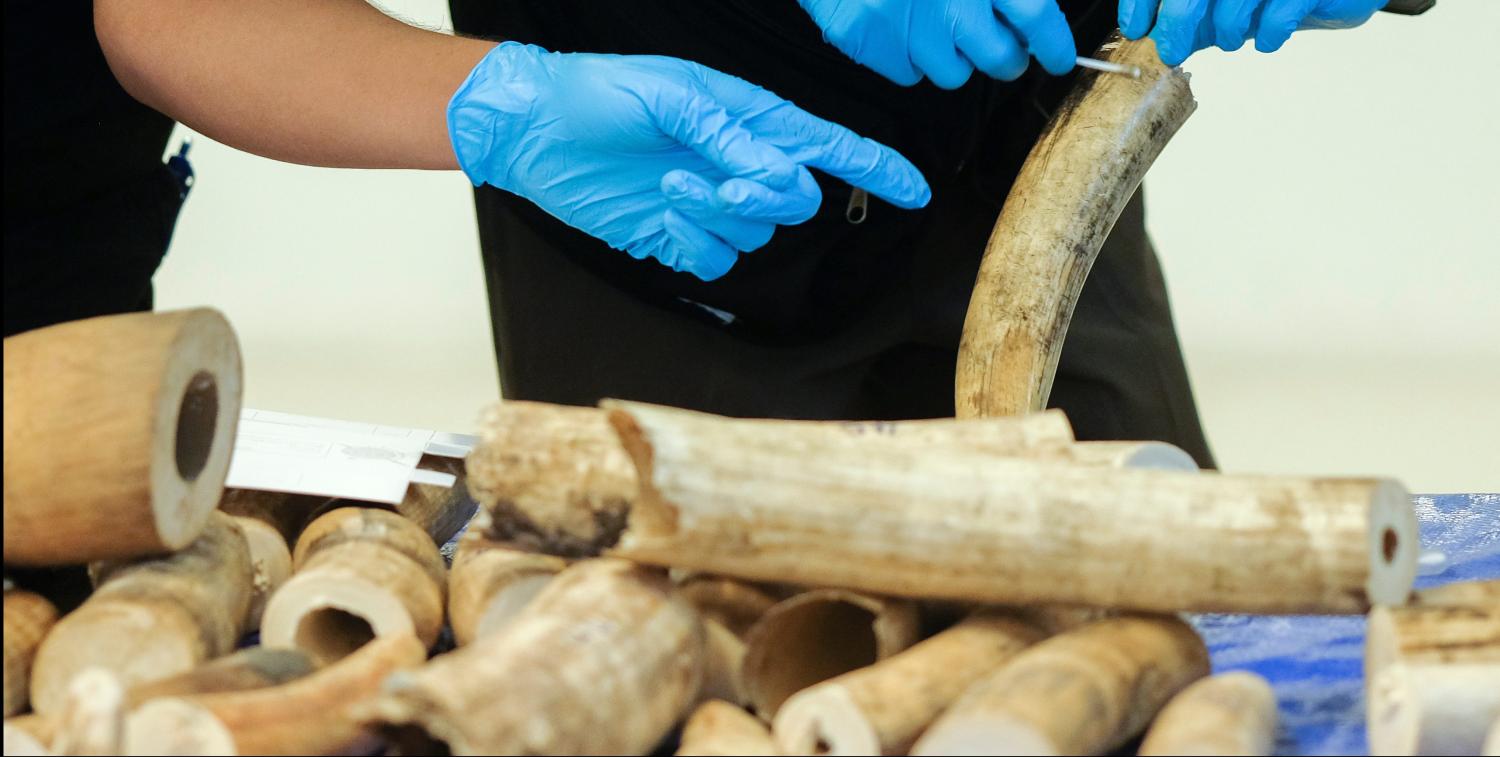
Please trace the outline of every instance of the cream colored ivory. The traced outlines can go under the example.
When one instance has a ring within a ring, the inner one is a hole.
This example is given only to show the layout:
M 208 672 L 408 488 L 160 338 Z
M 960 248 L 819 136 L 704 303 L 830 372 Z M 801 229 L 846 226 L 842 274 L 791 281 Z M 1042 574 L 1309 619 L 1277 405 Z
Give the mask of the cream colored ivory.
M 919 755 L 1068 755 L 1101 754 L 1115 748 L 1146 727 L 1158 710 L 1177 692 L 1209 672 L 1207 649 L 1190 626 L 1171 616 L 1120 616 L 1089 624 L 1036 644 L 970 687 L 920 738 L 911 753 Z
M 25 710 L 29 702 L 29 687 L 32 665 L 41 642 L 57 620 L 58 612 L 50 601 L 38 594 L 20 589 L 5 588 L 3 598 L 3 717 L 9 717 Z
M 1384 480 L 1208 475 L 1146 470 L 1123 470 L 946 451 L 941 454 L 800 432 L 794 424 L 739 420 L 637 403 L 606 401 L 612 419 L 641 473 L 642 487 L 623 535 L 611 554 L 633 560 L 758 580 L 838 587 L 887 595 L 1005 604 L 1060 603 L 1168 611 L 1186 610 L 1276 613 L 1358 613 L 1375 601 L 1402 602 L 1415 576 L 1416 524 L 1410 498 L 1397 483 Z
M 469 531 L 460 539 L 449 575 L 448 613 L 456 642 L 460 645 L 469 644 L 475 639 L 498 631 L 511 621 L 568 563 L 562 558 L 514 549 L 485 537 L 477 531 Z
M 724 700 L 743 706 L 749 705 L 750 701 L 742 679 L 742 672 L 746 650 L 746 644 L 742 637 L 736 634 L 717 620 L 701 617 L 705 636 L 703 673 L 697 701 Z
M 102 563 L 94 566 L 96 591 L 83 605 L 59 621 L 41 644 L 33 667 L 31 687 L 32 708 L 41 713 L 57 712 L 72 678 L 87 668 L 98 667 L 111 672 L 126 688 L 185 672 L 210 659 L 229 653 L 239 639 L 250 600 L 253 579 L 248 548 L 238 524 L 230 517 L 214 512 L 208 525 L 190 547 L 167 557 L 120 563 Z
M 604 416 L 596 409 L 517 401 L 503 401 L 489 408 L 481 424 L 481 441 L 468 456 L 469 487 L 474 496 L 492 515 L 492 536 L 502 541 L 567 557 L 589 557 L 611 542 L 621 526 L 636 487 L 633 468 L 610 431 Z
M 1459 583 L 1416 593 L 1410 606 L 1377 607 L 1369 614 L 1365 667 L 1368 738 L 1373 755 L 1465 755 L 1481 751 L 1489 724 L 1500 717 L 1500 581 Z
M 58 565 L 155 555 L 186 547 L 205 526 L 220 497 L 239 416 L 241 389 L 240 355 L 233 330 L 217 310 L 195 309 L 171 312 L 114 315 L 66 323 L 20 334 L 4 339 L 4 562 L 9 565 Z
M 329 666 L 285 684 L 245 691 L 222 692 L 153 699 L 131 713 L 127 720 L 126 753 L 146 755 L 194 755 L 227 754 L 260 755 L 372 754 L 380 744 L 378 737 L 363 726 L 355 713 L 379 692 L 381 684 L 395 671 L 413 669 L 422 664 L 426 656 L 425 644 L 409 634 L 381 636 Z
M 1139 68 L 1144 73 L 1139 78 L 1089 71 L 1081 72 L 1072 92 L 1055 113 L 1016 178 L 981 261 L 960 344 L 956 381 L 956 411 L 959 418 L 1008 416 L 1045 407 L 1075 303 L 1099 249 L 1155 158 L 1196 108 L 1186 73 L 1162 64 L 1150 39 L 1128 42 L 1116 35 L 1095 54 L 1105 60 Z
M 492 516 L 492 537 L 524 547 L 567 557 L 593 556 L 616 542 L 637 489 L 636 474 L 601 410 L 508 400 L 490 408 L 484 422 L 482 440 L 468 459 L 470 489 Z M 1064 446 L 1073 440 L 1070 426 L 1059 411 L 1012 419 L 961 422 L 950 419 L 894 422 L 771 421 L 837 439 L 854 437 L 877 443 L 884 439 L 903 446 L 921 446 L 936 454 L 954 448 L 979 453 L 1009 455 Z
M 441 556 L 425 530 L 400 515 L 379 509 L 348 507 L 331 511 L 309 524 L 299 539 L 294 552 L 295 574 L 273 594 L 266 606 L 261 629 L 262 643 L 270 647 L 302 648 L 323 664 L 338 660 L 376 636 L 412 634 L 430 647 L 442 629 L 447 575 Z
M 913 645 L 920 637 L 920 621 L 917 607 L 911 602 L 831 589 L 818 589 L 793 596 L 772 607 L 747 631 L 745 656 L 740 669 L 741 683 L 749 702 L 761 718 L 770 721 L 787 698 L 812 685 L 890 657 Z
M 43 757 L 51 754 L 43 742 L 24 729 L 8 720 L 3 724 L 3 754 L 7 757 Z
M 304 652 L 286 649 L 267 649 L 256 645 L 217 659 L 178 675 L 134 686 L 125 692 L 124 708 L 127 712 L 154 699 L 221 692 L 240 691 L 279 685 L 311 673 L 315 669 L 311 660 Z M 39 743 L 51 743 L 56 736 L 61 718 L 57 715 L 33 715 L 9 720 L 36 738 Z
M 120 755 L 123 738 L 123 688 L 118 678 L 103 668 L 90 668 L 75 676 L 69 684 L 56 735 L 50 746 L 50 751 L 59 755 Z
M 392 677 L 367 715 L 388 737 L 414 751 L 431 751 L 435 741 L 454 754 L 632 754 L 648 752 L 684 715 L 698 692 L 703 642 L 702 628 L 693 609 L 670 593 L 670 584 L 662 573 L 615 560 L 586 560 L 564 570 L 504 630 L 439 657 L 418 671 Z
M 267 602 L 271 594 L 290 577 L 292 570 L 290 550 L 282 535 L 270 524 L 252 517 L 232 516 L 240 527 L 247 543 L 253 574 L 251 599 L 244 627 L 245 632 L 257 631 Z
M 709 700 L 697 708 L 684 726 L 677 754 L 681 757 L 693 756 L 698 757 L 771 756 L 779 754 L 764 724 L 739 706 L 720 700 Z
M 1270 686 L 1260 675 L 1239 671 L 1212 676 L 1192 684 L 1170 700 L 1150 728 L 1137 753 L 1142 756 L 1168 756 L 1215 755 L 1255 757 L 1274 753 L 1278 703 Z
M 892 657 L 806 688 L 792 696 L 778 709 L 772 726 L 777 746 L 786 754 L 875 755 L 905 755 L 922 731 L 976 680 L 992 672 L 1046 634 L 1039 628 L 999 613 L 980 612 Z
M 706 620 L 714 621 L 737 636 L 742 636 L 779 600 L 767 588 L 719 576 L 696 573 L 687 576 L 676 584 L 675 593 L 693 605 Z

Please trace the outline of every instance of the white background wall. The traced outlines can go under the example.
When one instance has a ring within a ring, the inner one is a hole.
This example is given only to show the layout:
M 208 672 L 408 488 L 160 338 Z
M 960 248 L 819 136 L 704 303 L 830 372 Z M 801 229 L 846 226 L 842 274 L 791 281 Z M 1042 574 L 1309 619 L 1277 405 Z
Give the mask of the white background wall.
M 1224 468 L 1244 471 L 1395 475 L 1420 491 L 1500 491 L 1500 217 L 1500 105 L 1491 37 L 1500 26 L 1500 4 L 1491 0 L 1440 0 L 1438 9 L 1416 20 L 1382 15 L 1357 31 L 1301 33 L 1276 55 L 1201 53 L 1188 62 L 1201 107 L 1147 179 L 1149 225 L 1162 255 L 1204 420 Z M 247 366 L 247 403 L 252 407 L 462 431 L 498 393 L 469 187 L 458 173 L 338 171 L 274 163 L 195 137 L 192 157 L 199 177 L 157 281 L 160 308 L 210 304 L 225 311 L 240 333 Z M 402 0 L 385 6 L 428 27 L 448 25 L 443 0 Z

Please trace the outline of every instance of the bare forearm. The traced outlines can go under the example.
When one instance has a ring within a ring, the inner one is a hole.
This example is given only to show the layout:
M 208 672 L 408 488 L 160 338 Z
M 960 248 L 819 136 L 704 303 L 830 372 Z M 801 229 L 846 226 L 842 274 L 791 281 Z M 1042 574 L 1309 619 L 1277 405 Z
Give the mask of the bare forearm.
M 247 151 L 280 160 L 324 166 L 456 169 L 457 165 L 447 134 L 445 112 L 448 99 L 493 43 L 453 37 L 412 27 L 388 17 L 361 0 L 95 0 L 95 26 L 112 71 L 133 96 L 210 137 Z

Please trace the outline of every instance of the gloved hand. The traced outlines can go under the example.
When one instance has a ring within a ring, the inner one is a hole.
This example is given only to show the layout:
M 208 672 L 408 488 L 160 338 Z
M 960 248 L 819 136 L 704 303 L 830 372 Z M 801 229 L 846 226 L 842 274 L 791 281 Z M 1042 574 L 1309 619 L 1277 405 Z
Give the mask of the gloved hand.
M 1119 7 L 1119 24 L 1126 38 L 1137 39 L 1149 33 L 1157 45 L 1162 62 L 1178 66 L 1194 52 L 1212 46 L 1231 51 L 1237 50 L 1249 39 L 1255 39 L 1257 50 L 1267 53 L 1280 49 L 1295 30 L 1319 28 L 1324 29 L 1351 28 L 1362 24 L 1386 4 L 1387 0 L 1121 0 Z
M 1072 32 L 1056 0 L 798 0 L 823 32 L 824 38 L 855 61 L 906 87 L 929 77 L 937 86 L 949 89 L 960 87 L 976 68 L 999 80 L 1014 80 L 1028 67 L 1028 50 L 1050 74 L 1065 74 L 1074 66 L 1076 51 Z
M 708 281 L 727 273 L 741 251 L 753 251 L 768 242 L 778 224 L 798 224 L 812 218 L 821 203 L 821 191 L 806 166 L 817 168 L 904 208 L 924 206 L 931 192 L 919 171 L 895 151 L 814 116 L 750 83 L 686 61 L 662 57 L 552 53 L 534 46 L 504 42 L 485 56 L 454 95 L 448 109 L 449 132 L 461 167 L 475 185 L 487 183 L 525 197 L 559 219 L 639 259 L 649 257 Z

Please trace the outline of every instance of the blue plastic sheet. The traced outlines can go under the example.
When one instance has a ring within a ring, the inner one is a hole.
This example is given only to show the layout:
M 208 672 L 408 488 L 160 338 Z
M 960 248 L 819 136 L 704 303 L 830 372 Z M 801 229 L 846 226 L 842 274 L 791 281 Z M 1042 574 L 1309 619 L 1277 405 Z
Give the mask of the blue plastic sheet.
M 1190 618 L 1208 643 L 1215 671 L 1250 670 L 1267 678 L 1277 695 L 1282 720 L 1276 753 L 1293 755 L 1367 754 L 1362 667 L 1366 619 L 1359 616 L 1281 616 L 1201 615 Z M 1439 550 L 1447 554 L 1448 566 L 1443 573 L 1418 578 L 1419 589 L 1458 581 L 1500 579 L 1500 494 L 1420 496 L 1414 498 L 1424 550 Z

